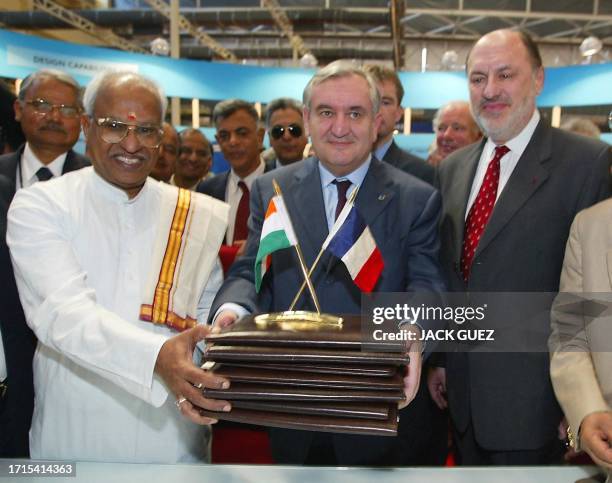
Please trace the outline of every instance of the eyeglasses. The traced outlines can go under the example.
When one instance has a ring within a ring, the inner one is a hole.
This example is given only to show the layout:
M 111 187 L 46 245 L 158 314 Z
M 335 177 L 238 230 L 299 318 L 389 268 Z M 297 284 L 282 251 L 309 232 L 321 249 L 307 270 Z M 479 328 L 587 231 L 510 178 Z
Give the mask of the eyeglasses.
M 61 104 L 53 104 L 41 98 L 37 98 L 37 99 L 25 101 L 25 103 L 31 106 L 37 113 L 46 115 L 51 114 L 56 108 L 62 117 L 70 118 L 74 118 L 78 116 L 81 112 L 80 107 L 71 105 Z
M 296 124 L 291 124 L 287 127 L 278 125 L 273 126 L 270 132 L 271 136 L 276 140 L 280 139 L 284 134 L 287 129 L 291 136 L 295 138 L 299 138 L 302 134 L 303 130 L 302 127 Z
M 98 118 L 94 120 L 99 128 L 99 137 L 104 141 L 110 144 L 116 144 L 121 142 L 127 136 L 129 131 L 132 130 L 141 145 L 147 148 L 156 148 L 161 144 L 163 133 L 161 126 L 141 125 L 126 123 L 108 117 L 106 118 Z

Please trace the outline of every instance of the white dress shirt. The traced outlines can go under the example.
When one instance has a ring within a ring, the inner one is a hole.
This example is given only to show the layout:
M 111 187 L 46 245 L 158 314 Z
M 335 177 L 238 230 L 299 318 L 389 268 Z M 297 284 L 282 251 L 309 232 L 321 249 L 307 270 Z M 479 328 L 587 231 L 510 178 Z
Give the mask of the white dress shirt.
M 511 150 L 500 159 L 500 175 L 496 200 L 497 201 L 528 144 L 535 130 L 540 119 L 540 115 L 537 108 L 528 123 L 518 135 L 504 144 Z M 471 189 L 465 214 L 463 219 L 466 219 L 470 209 L 478 194 L 481 185 L 484 179 L 488 165 L 493 158 L 496 144 L 489 138 L 485 144 L 478 165 Z
M 238 207 L 243 192 L 238 185 L 238 181 L 243 181 L 246 185 L 250 193 L 252 185 L 256 178 L 265 172 L 265 163 L 260 158 L 260 163 L 254 171 L 244 178 L 240 178 L 232 169 L 229 174 L 228 181 L 226 186 L 225 201 L 229 204 L 230 208 L 228 222 L 228 227 L 226 239 L 227 244 L 231 244 L 233 240 L 235 220 Z
M 7 377 L 7 368 L 6 364 L 5 355 L 1 331 L 0 332 L 0 382 L 3 382 Z
M 34 359 L 35 407 L 30 435 L 32 458 L 169 463 L 204 460 L 208 454 L 208 427 L 195 425 L 181 416 L 163 382 L 153 371 L 161 344 L 177 333 L 167 327 L 140 321 L 138 317 L 150 268 L 150 255 L 155 244 L 161 201 L 161 184 L 149 177 L 138 195 L 130 200 L 123 191 L 106 182 L 89 167 L 17 192 L 8 214 L 7 242 L 11 250 L 17 283 L 27 321 L 39 340 Z M 223 278 L 218 263 L 209 279 L 198 306 L 198 321 L 205 321 L 213 298 Z
M 67 152 L 65 152 L 56 158 L 50 163 L 46 165 L 42 163 L 31 149 L 29 143 L 26 143 L 20 162 L 17 167 L 16 180 L 16 189 L 18 189 L 31 186 L 38 181 L 36 174 L 39 169 L 46 166 L 52 173 L 54 177 L 61 177 L 63 168 L 67 156 Z

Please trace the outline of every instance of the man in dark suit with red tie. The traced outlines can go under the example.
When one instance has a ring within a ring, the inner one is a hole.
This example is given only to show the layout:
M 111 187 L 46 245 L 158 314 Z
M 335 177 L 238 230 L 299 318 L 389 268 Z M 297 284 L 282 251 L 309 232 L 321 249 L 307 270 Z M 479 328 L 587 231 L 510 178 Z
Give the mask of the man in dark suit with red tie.
M 225 158 L 229 162 L 231 169 L 201 182 L 197 188 L 198 192 L 209 195 L 226 202 L 230 205 L 229 224 L 225 242 L 220 251 L 220 256 L 225 272 L 237 256 L 241 253 L 248 234 L 247 222 L 249 215 L 249 195 L 252 184 L 257 177 L 273 168 L 274 164 L 267 166 L 260 157 L 265 130 L 259 124 L 259 116 L 252 104 L 240 99 L 230 99 L 217 104 L 213 111 L 212 119 L 217 131 L 215 136 Z
M 36 342 L 34 335 L 27 326 L 18 296 L 5 238 L 6 212 L 16 190 L 89 165 L 88 159 L 71 150 L 79 137 L 82 108 L 80 87 L 73 78 L 62 72 L 51 70 L 42 70 L 34 73 L 24 79 L 14 107 L 16 120 L 20 122 L 27 142 L 15 152 L 0 156 L 0 197 L 4 203 L 0 206 L 2 218 L 0 250 L 0 266 L 3 294 L 0 298 L 0 326 L 4 349 L 0 356 L 6 358 L 7 376 L 0 393 L 0 457 L 29 457 L 28 433 L 30 426 L 33 406 L 32 359 Z
M 557 292 L 565 246 L 572 220 L 577 212 L 609 196 L 610 149 L 607 144 L 551 128 L 536 108 L 536 98 L 543 88 L 544 72 L 538 48 L 527 34 L 509 30 L 499 30 L 487 34 L 477 41 L 467 57 L 467 70 L 472 113 L 485 135 L 483 140 L 453 153 L 442 162 L 439 169 L 439 184 L 443 200 L 441 227 L 441 261 L 452 291 L 474 294 L 480 292 Z M 430 374 L 429 387 L 440 406 L 449 405 L 460 464 L 467 465 L 511 465 L 548 464 L 560 461 L 562 449 L 557 435 L 562 416 L 554 395 L 549 377 L 549 355 L 545 350 L 528 352 L 516 346 L 517 352 L 448 352 L 444 368 L 434 369 Z M 529 306 L 526 297 L 512 309 L 511 332 L 520 334 L 533 328 L 527 325 Z

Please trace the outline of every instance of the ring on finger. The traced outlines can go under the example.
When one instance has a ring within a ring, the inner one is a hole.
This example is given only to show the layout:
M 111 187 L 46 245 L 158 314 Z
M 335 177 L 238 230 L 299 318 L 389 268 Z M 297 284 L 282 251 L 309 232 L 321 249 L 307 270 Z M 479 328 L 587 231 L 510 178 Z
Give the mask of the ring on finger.
M 175 403 L 176 407 L 180 410 L 182 404 L 188 400 L 185 397 L 181 396 L 175 401 Z

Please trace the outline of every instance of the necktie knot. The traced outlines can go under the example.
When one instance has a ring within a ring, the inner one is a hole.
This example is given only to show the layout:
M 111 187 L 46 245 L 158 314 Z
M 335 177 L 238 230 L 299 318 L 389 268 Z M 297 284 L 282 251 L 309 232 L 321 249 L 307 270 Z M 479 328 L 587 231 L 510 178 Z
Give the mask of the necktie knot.
M 335 212 L 335 219 L 337 219 L 345 205 L 348 197 L 346 197 L 348 190 L 352 184 L 350 180 L 341 180 L 335 179 L 332 183 L 336 185 L 338 196 L 338 200 Z
M 249 190 L 245 182 L 243 181 L 239 181 L 237 185 L 241 190 L 243 194 L 249 195 Z
M 510 150 L 507 146 L 503 145 L 501 146 L 496 146 L 495 150 L 494 159 L 500 160 L 503 156 L 509 152 Z
M 53 174 L 49 168 L 45 167 L 41 167 L 35 174 L 38 180 L 41 181 L 46 181 L 52 178 Z

